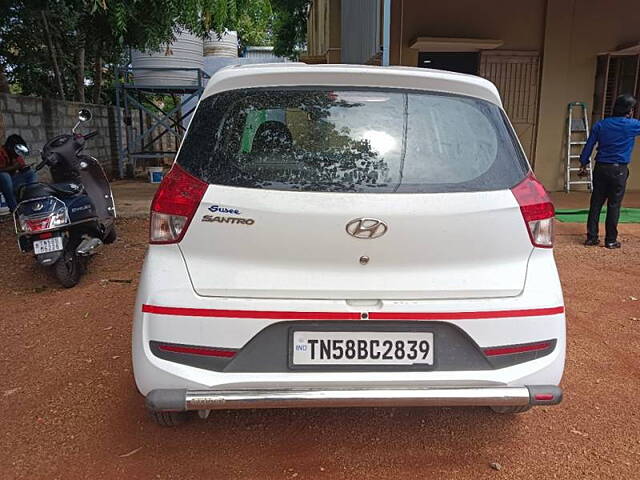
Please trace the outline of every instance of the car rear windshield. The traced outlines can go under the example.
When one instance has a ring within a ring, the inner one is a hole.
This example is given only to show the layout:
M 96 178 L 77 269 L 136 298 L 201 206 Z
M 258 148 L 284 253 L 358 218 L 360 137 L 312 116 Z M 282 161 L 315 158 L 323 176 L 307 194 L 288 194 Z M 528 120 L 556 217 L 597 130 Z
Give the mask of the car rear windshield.
M 522 180 L 528 170 L 528 166 L 500 109 L 496 105 L 479 99 L 447 94 L 398 90 L 357 90 L 314 88 L 246 89 L 228 91 L 203 99 L 195 114 L 179 154 L 178 163 L 189 172 L 210 184 L 291 191 L 386 193 L 392 192 L 411 193 L 484 191 L 510 188 Z

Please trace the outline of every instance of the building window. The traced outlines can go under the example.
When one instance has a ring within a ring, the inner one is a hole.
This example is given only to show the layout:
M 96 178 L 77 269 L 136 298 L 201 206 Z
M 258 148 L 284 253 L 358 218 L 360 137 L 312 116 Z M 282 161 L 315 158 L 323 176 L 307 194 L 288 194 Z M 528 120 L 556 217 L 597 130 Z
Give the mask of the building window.
M 478 75 L 480 59 L 480 54 L 476 52 L 419 52 L 418 59 L 418 67 L 444 70 L 475 75 Z
M 593 109 L 593 123 L 612 115 L 616 97 L 623 94 L 629 94 L 639 97 L 639 89 L 640 54 L 619 54 L 613 53 L 598 55 L 595 85 Z M 635 114 L 635 118 L 640 118 L 640 110 L 636 109 Z

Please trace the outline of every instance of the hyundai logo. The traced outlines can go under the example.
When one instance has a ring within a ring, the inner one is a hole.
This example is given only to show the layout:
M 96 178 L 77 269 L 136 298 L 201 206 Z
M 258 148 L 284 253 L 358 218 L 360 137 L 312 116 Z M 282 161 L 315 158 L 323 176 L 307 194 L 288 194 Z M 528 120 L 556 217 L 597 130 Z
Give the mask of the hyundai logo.
M 386 233 L 388 229 L 388 226 L 380 220 L 372 218 L 358 218 L 347 223 L 346 228 L 347 233 L 356 238 L 367 239 L 371 239 L 380 237 Z
M 43 203 L 39 202 L 38 202 L 32 205 L 32 211 L 37 212 L 43 209 L 44 207 Z

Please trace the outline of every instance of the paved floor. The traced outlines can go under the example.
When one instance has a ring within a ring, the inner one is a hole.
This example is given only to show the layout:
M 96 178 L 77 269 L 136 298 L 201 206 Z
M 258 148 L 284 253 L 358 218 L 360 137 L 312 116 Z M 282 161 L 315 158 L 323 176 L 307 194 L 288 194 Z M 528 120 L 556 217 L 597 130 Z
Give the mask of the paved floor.
M 152 199 L 159 185 L 142 181 L 122 180 L 112 182 L 112 191 L 116 202 L 116 206 L 119 216 L 128 217 L 145 217 L 148 215 Z

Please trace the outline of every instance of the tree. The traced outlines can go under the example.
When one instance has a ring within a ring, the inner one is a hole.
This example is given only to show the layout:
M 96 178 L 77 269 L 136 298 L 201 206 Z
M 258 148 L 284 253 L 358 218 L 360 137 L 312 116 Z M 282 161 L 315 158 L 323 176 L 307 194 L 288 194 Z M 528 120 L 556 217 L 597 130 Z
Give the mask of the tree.
M 10 92 L 10 88 L 9 83 L 6 77 L 6 75 L 2 66 L 0 66 L 0 93 L 8 93 Z
M 270 0 L 253 0 L 239 13 L 236 28 L 239 40 L 242 46 L 272 46 L 274 13 L 272 9 Z
M 312 0 L 271 0 L 271 4 L 274 12 L 274 32 L 273 36 L 274 54 L 296 59 L 298 55 L 298 50 L 306 43 L 307 23 L 309 10 Z
M 308 11 L 311 0 L 14 0 L 0 3 L 0 88 L 6 89 L 6 82 L 24 94 L 82 101 L 89 99 L 94 102 L 109 101 L 109 93 L 105 87 L 113 80 L 114 71 L 113 66 L 122 63 L 128 49 L 157 50 L 174 39 L 177 29 L 186 29 L 203 38 L 214 32 L 237 29 L 242 45 L 274 45 L 277 54 L 295 58 L 299 47 L 304 44 Z
M 47 12 L 45 10 L 41 10 L 40 12 L 44 29 L 44 33 L 50 59 L 54 74 L 59 95 L 63 100 L 65 97 L 65 89 L 62 80 L 62 74 L 58 62 L 58 58 L 51 31 L 49 24 L 49 20 L 47 16 Z M 19 52 L 19 47 L 15 49 Z
M 212 31 L 221 33 L 226 29 L 233 30 L 236 26 L 239 12 L 244 10 L 253 2 L 249 0 L 83 0 L 91 5 L 92 15 L 105 18 L 109 27 L 109 34 L 115 38 L 119 44 L 143 50 L 155 50 L 174 39 L 177 28 L 184 28 L 199 36 L 204 38 Z
M 0 13 L 0 63 L 6 74 L 10 83 L 19 83 L 21 89 L 25 94 L 41 93 L 45 96 L 57 96 L 65 99 L 65 91 L 69 91 L 69 85 L 65 85 L 68 77 L 63 70 L 66 65 L 62 54 L 67 38 L 59 32 L 73 26 L 63 9 L 59 9 L 52 15 L 48 15 L 41 2 L 25 0 L 6 5 Z M 56 24 L 55 29 L 49 27 Z
M 4 72 L 9 82 L 20 87 L 23 94 L 84 101 L 87 88 L 93 101 L 106 100 L 103 84 L 114 71 L 105 70 L 105 66 L 120 64 L 129 47 L 145 50 L 157 50 L 175 38 L 176 29 L 184 28 L 204 38 L 212 31 L 221 32 L 226 28 L 233 29 L 238 25 L 239 12 L 253 11 L 255 1 L 245 0 L 15 0 L 0 4 L 0 72 Z M 259 2 L 268 4 L 268 0 Z
M 86 61 L 93 61 L 96 53 L 96 45 L 100 45 L 99 41 L 92 41 L 101 37 L 100 20 L 88 17 L 82 0 L 71 1 L 17 0 L 0 12 L 0 67 L 4 68 L 9 81 L 14 85 L 18 85 L 23 94 L 33 94 L 45 97 L 53 97 L 84 101 L 85 85 L 95 83 L 91 72 L 86 72 Z M 115 61 L 119 59 L 122 49 L 117 49 L 110 58 Z

